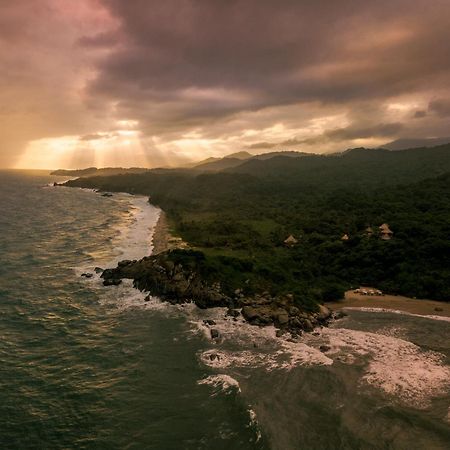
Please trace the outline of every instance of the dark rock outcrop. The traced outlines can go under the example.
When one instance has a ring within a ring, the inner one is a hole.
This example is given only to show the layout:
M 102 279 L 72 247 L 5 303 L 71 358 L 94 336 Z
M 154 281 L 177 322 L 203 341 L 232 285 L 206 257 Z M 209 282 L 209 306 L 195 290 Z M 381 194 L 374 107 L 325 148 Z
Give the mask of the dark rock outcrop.
M 104 270 L 101 276 L 105 281 L 126 278 L 134 280 L 134 286 L 142 291 L 146 291 L 164 300 L 174 304 L 193 302 L 201 308 L 207 308 L 221 306 L 232 306 L 232 300 L 220 290 L 220 286 L 216 283 L 209 283 L 204 280 L 191 268 L 185 268 L 180 264 L 176 264 L 168 258 L 169 252 L 143 258 L 138 261 L 121 261 L 116 268 Z
M 310 312 L 302 311 L 295 303 L 294 297 L 290 294 L 273 296 L 266 292 L 244 297 L 242 289 L 230 296 L 223 292 L 219 281 L 206 281 L 192 266 L 184 267 L 181 263 L 176 263 L 170 259 L 170 251 L 147 257 L 137 261 L 124 260 L 120 262 L 116 268 L 103 270 L 102 276 L 104 285 L 116 285 L 124 278 L 132 279 L 136 288 L 150 293 L 165 301 L 175 304 L 194 302 L 199 308 L 228 307 L 227 315 L 232 317 L 236 320 L 240 313 L 238 308 L 242 308 L 242 317 L 251 324 L 259 326 L 273 325 L 282 330 L 298 335 L 305 331 L 312 331 L 315 327 L 326 325 L 332 317 L 331 310 L 320 304 L 317 312 Z M 213 320 L 205 320 L 205 325 L 215 325 Z M 218 331 L 211 329 L 211 335 Z

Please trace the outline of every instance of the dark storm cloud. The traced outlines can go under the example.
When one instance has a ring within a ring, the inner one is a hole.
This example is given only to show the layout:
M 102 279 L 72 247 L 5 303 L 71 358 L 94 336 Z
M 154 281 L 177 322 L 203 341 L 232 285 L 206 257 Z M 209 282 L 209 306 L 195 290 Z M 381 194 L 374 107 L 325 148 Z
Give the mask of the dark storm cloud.
M 429 103 L 429 108 L 428 106 L 429 111 L 436 113 L 438 116 L 443 117 L 450 117 L 450 99 L 437 99 L 439 100 L 434 100 Z
M 381 124 L 371 127 L 365 128 L 349 127 L 331 130 L 326 132 L 325 135 L 328 138 L 334 140 L 349 140 L 373 138 L 384 137 L 391 137 L 396 135 L 404 126 L 400 123 L 390 123 L 388 124 Z
M 423 110 L 418 110 L 414 112 L 413 118 L 415 118 L 417 119 L 426 117 L 427 113 L 427 111 Z
M 113 100 L 119 113 L 142 121 L 152 130 L 160 128 L 197 126 L 211 119 L 223 118 L 237 112 L 258 110 L 265 107 L 315 101 L 346 104 L 359 101 L 379 101 L 383 99 L 428 88 L 432 79 L 435 86 L 448 87 L 450 59 L 442 56 L 450 53 L 448 34 L 450 2 L 435 1 L 432 9 L 426 1 L 386 1 L 370 2 L 353 0 L 335 1 L 277 1 L 257 0 L 208 1 L 170 0 L 162 2 L 102 0 L 120 24 L 118 31 L 126 44 L 101 62 L 97 79 L 90 85 L 89 92 L 92 97 Z
M 331 141 L 351 141 L 360 139 L 381 138 L 386 138 L 395 136 L 405 127 L 400 123 L 390 123 L 386 124 L 379 124 L 371 127 L 363 128 L 359 128 L 356 126 L 352 126 L 328 130 L 322 134 L 304 139 L 300 139 L 294 138 L 282 141 L 278 143 L 260 142 L 246 147 L 249 149 L 268 149 L 284 147 L 295 147 L 305 145 L 311 145 L 322 144 Z
M 364 145 L 377 145 L 382 138 L 425 137 L 447 136 L 448 131 L 450 76 L 450 1 L 446 0 L 250 0 L 80 0 L 74 2 L 55 0 L 0 0 L 0 166 L 14 166 L 32 142 L 71 136 L 81 147 L 113 145 L 113 153 L 126 151 L 108 133 L 133 129 L 137 145 L 151 161 L 152 153 L 165 152 L 172 158 L 217 156 L 244 147 L 264 151 L 280 146 L 293 148 L 304 145 L 311 151 L 335 151 L 352 145 L 354 140 L 365 139 Z

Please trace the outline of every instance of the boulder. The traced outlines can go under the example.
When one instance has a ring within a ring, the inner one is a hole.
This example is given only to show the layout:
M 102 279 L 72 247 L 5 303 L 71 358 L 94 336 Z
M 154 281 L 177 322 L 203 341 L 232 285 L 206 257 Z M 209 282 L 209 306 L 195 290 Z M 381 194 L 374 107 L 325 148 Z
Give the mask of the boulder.
M 289 315 L 286 313 L 288 312 L 277 313 L 275 320 L 276 322 L 279 326 L 284 326 L 288 324 L 289 320 Z
M 331 312 L 327 307 L 323 305 L 319 305 L 319 311 L 317 317 L 320 321 L 324 321 L 330 318 L 331 316 Z
M 235 309 L 228 309 L 227 314 L 227 316 L 230 316 L 235 318 L 239 316 L 240 314 L 239 310 Z
M 100 274 L 98 273 L 102 273 L 104 269 L 103 269 L 99 267 L 95 267 L 94 269 L 95 273 Z
M 326 345 L 321 345 L 319 348 L 321 352 L 325 352 L 324 353 L 329 351 L 331 348 L 330 346 Z
M 337 320 L 338 320 L 343 318 L 347 316 L 347 313 L 346 313 L 342 311 L 336 311 L 335 313 L 334 311 L 333 318 Z
M 90 278 L 94 277 L 93 276 L 93 274 L 91 273 L 83 273 L 82 272 L 81 277 Z
M 103 284 L 105 286 L 114 286 L 119 285 L 123 282 L 122 281 L 121 279 L 111 278 L 106 278 L 108 279 L 104 279 Z
M 218 339 L 220 336 L 220 334 L 218 330 L 216 329 L 211 329 L 210 332 L 211 338 L 214 339 Z
M 209 355 L 209 359 L 212 361 L 216 360 L 220 360 L 220 356 L 218 354 L 212 353 Z
M 203 320 L 203 323 L 206 325 L 213 326 L 211 325 L 216 325 L 216 322 L 214 320 L 210 319 L 207 319 Z
M 251 306 L 244 306 L 242 309 L 242 314 L 244 318 L 248 321 L 251 321 L 257 318 L 258 316 L 258 312 L 256 308 Z
M 130 265 L 136 262 L 134 259 L 134 261 L 128 260 L 123 260 L 119 262 L 118 263 L 118 268 L 122 268 Z
M 309 332 L 313 330 L 314 328 L 314 327 L 310 319 L 304 319 L 303 324 L 303 328 L 304 330 Z
M 265 325 L 273 323 L 273 310 L 268 306 L 261 305 L 263 306 L 244 306 L 242 310 L 242 314 L 247 321 L 253 324 L 258 325 Z
M 291 317 L 291 319 L 289 321 L 289 325 L 293 328 L 302 328 L 302 324 L 299 318 L 295 317 Z

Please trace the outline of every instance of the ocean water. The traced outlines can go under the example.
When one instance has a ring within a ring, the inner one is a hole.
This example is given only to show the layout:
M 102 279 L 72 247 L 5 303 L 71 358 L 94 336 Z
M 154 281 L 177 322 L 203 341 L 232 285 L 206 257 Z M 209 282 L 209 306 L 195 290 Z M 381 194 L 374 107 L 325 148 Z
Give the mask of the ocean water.
M 53 180 L 62 181 L 43 172 L 2 171 L 0 177 L 0 449 L 278 449 L 450 449 L 450 321 L 387 312 L 350 310 L 345 318 L 296 342 L 275 338 L 274 328 L 260 329 L 226 317 L 223 309 L 202 311 L 191 305 L 168 306 L 155 298 L 148 301 L 128 283 L 115 287 L 103 287 L 94 269 L 112 267 L 121 259 L 139 258 L 151 253 L 151 234 L 160 212 L 144 198 L 122 194 L 106 197 L 91 191 L 48 186 Z M 210 330 L 202 320 L 214 319 L 221 336 L 218 342 L 210 340 Z M 85 272 L 96 274 L 90 279 L 80 276 Z

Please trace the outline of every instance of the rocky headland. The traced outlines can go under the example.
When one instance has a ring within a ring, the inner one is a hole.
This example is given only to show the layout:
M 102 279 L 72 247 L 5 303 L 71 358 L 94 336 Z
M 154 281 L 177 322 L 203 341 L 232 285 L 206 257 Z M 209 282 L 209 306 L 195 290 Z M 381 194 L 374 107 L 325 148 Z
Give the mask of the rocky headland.
M 171 249 L 163 252 L 136 260 L 125 260 L 120 262 L 116 268 L 106 269 L 101 275 L 104 285 L 115 285 L 120 284 L 122 279 L 132 279 L 136 288 L 173 304 L 194 303 L 201 308 L 228 307 L 227 314 L 234 317 L 242 315 L 245 320 L 253 325 L 262 326 L 273 325 L 282 330 L 289 331 L 293 334 L 300 334 L 304 331 L 312 331 L 316 326 L 326 325 L 333 318 L 333 314 L 326 306 L 318 305 L 317 310 L 313 312 L 303 310 L 295 303 L 293 295 L 287 294 L 274 296 L 267 292 L 255 293 L 247 296 L 242 289 L 236 289 L 231 294 L 224 292 L 220 280 L 206 280 L 192 264 L 184 265 L 179 262 L 173 261 Z

